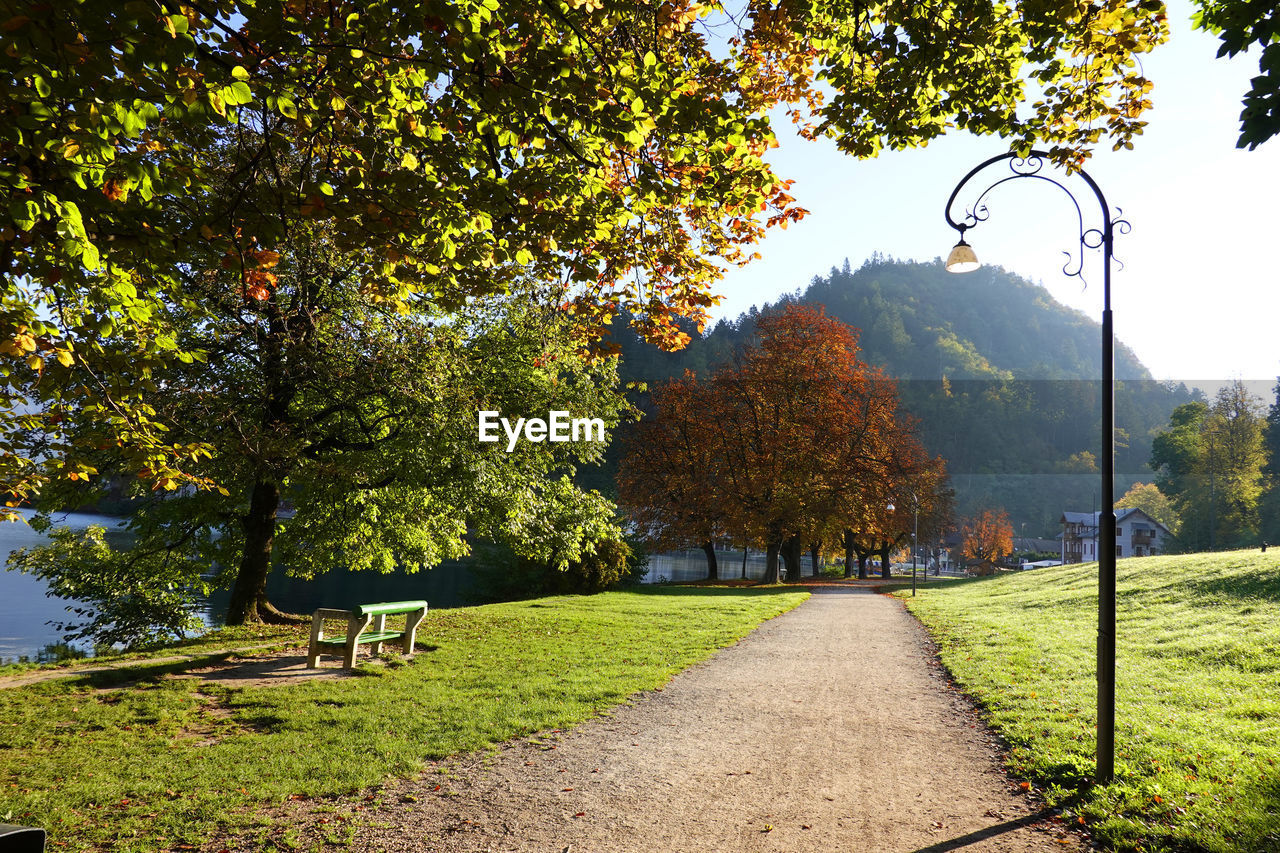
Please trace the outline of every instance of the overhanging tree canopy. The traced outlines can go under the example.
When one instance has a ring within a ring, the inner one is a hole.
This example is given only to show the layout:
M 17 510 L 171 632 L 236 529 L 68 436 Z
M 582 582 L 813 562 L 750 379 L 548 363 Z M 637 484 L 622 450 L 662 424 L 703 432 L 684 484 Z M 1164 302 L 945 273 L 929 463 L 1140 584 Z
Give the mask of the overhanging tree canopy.
M 1104 136 L 1124 145 L 1141 129 L 1148 87 L 1133 60 L 1165 35 L 1163 6 L 1154 0 L 1040 1 L 1006 7 L 968 0 L 852 5 L 841 2 L 750 2 L 743 9 L 675 2 L 488 0 L 257 4 L 235 0 L 183 3 L 84 1 L 11 7 L 0 28 L 0 106 L 11 119 L 0 126 L 0 273 L 6 280 L 0 334 L 8 371 L 4 486 L 17 501 L 49 478 L 93 475 L 74 436 L 60 433 L 50 405 L 77 405 L 138 469 L 159 481 L 203 482 L 190 464 L 210 450 L 202 440 L 179 441 L 146 404 L 146 388 L 120 380 L 119 363 L 162 366 L 183 351 L 170 308 L 196 316 L 205 308 L 186 288 L 183 265 L 223 257 L 251 299 L 270 292 L 273 273 L 262 261 L 284 251 L 285 233 L 271 223 L 301 216 L 323 226 L 341 251 L 376 250 L 381 260 L 364 273 L 366 292 L 410 312 L 423 297 L 446 310 L 530 276 L 558 283 L 588 340 L 623 307 L 647 336 L 671 347 L 683 342 L 674 320 L 703 315 L 723 263 L 743 262 L 764 229 L 803 215 L 761 156 L 773 142 L 766 111 L 782 101 L 800 105 L 799 117 L 858 156 L 922 143 L 951 127 L 1047 142 L 1068 162 Z M 184 197 L 215 191 L 219 202 L 188 215 L 172 215 Z M 51 433 L 52 454 L 36 455 L 20 438 L 31 431 Z M 706 32 L 711 20 L 737 35 L 722 50 Z M 1041 99 L 1020 115 L 1028 80 L 1040 85 Z M 223 155 L 230 139 L 240 147 L 231 172 Z M 835 93 L 824 106 L 815 91 L 819 81 Z

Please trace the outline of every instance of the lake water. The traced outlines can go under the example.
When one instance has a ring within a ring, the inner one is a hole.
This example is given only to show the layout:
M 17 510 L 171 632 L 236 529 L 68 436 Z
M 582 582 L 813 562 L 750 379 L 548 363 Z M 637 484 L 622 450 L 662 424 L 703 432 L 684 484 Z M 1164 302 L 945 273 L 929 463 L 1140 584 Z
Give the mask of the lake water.
M 428 571 L 410 575 L 332 571 L 314 581 L 301 581 L 276 570 L 268 579 L 268 594 L 274 605 L 287 612 L 309 613 L 320 607 L 346 608 L 356 603 L 424 598 L 433 609 L 475 604 L 475 582 L 469 567 L 461 561 L 451 561 Z M 44 581 L 13 571 L 0 571 L 0 662 L 34 656 L 63 638 L 48 622 L 66 619 L 69 601 L 48 596 Z M 22 522 L 0 522 L 0 557 L 6 560 L 12 550 L 42 544 L 45 539 Z M 57 517 L 58 524 L 80 529 L 96 523 L 110 530 L 121 522 L 118 518 L 82 513 L 71 513 Z M 230 596 L 225 592 L 212 596 L 203 613 L 206 623 L 219 624 Z

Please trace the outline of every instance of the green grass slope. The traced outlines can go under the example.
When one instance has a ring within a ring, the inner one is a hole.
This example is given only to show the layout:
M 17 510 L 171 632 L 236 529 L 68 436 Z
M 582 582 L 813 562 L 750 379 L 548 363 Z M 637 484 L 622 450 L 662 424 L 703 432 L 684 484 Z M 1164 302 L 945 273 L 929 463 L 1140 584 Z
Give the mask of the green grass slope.
M 419 653 L 411 663 L 361 664 L 353 677 L 264 686 L 168 678 L 166 665 L 141 662 L 127 674 L 107 674 L 118 683 L 72 678 L 0 691 L 0 821 L 47 828 L 52 850 L 152 851 L 198 847 L 213 834 L 249 829 L 261 807 L 290 798 L 345 794 L 421 768 L 425 760 L 477 749 L 529 733 L 573 725 L 623 701 L 629 695 L 664 684 L 674 674 L 744 636 L 761 622 L 799 605 L 808 592 L 785 589 L 646 589 L 586 596 L 567 596 L 431 613 L 418 632 Z
M 1257 853 L 1280 850 L 1280 553 L 1238 552 L 1122 560 L 1118 565 L 1117 620 L 1117 780 L 1101 789 L 1086 788 L 1094 767 L 1095 734 L 1097 564 L 1075 565 L 932 586 L 908 604 L 938 639 L 943 661 L 961 685 L 983 705 L 993 726 L 1009 741 L 1011 770 L 1045 786 L 1048 798 L 1089 823 L 1097 839 L 1108 848 L 1123 851 L 1211 851 Z

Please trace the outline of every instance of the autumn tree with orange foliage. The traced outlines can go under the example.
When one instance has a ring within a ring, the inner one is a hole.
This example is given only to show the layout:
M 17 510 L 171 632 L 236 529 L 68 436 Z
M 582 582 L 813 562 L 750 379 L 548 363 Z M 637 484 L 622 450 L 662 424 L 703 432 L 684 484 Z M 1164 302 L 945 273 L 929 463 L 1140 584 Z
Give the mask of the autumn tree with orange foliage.
M 618 472 L 619 506 L 627 512 L 646 541 L 656 548 L 681 548 L 692 544 L 703 549 L 708 561 L 708 579 L 718 579 L 718 566 L 714 544 L 727 533 L 727 520 L 716 502 L 707 500 L 718 465 L 706 430 L 705 408 L 709 403 L 709 391 L 690 372 L 655 389 L 651 399 L 653 415 L 636 426 Z
M 642 529 L 664 531 L 655 539 L 669 545 L 665 532 L 674 531 L 688 543 L 702 545 L 701 537 L 711 530 L 764 546 L 767 556 L 765 583 L 779 580 L 778 555 L 786 560 L 789 580 L 798 580 L 802 548 L 837 539 L 852 525 L 892 540 L 901 529 L 870 510 L 887 487 L 905 486 L 913 476 L 923 485 L 926 470 L 940 472 L 940 463 L 926 458 L 909 424 L 898 417 L 895 385 L 860 359 L 855 331 L 818 308 L 793 305 L 757 320 L 758 341 L 700 383 L 688 375 L 657 390 L 654 421 L 631 442 L 621 472 L 624 498 Z
M 868 578 L 868 562 L 871 557 L 879 557 L 882 577 L 890 577 L 890 553 L 910 540 L 916 530 L 926 539 L 949 525 L 951 511 L 950 492 L 946 485 L 946 465 L 940 457 L 929 457 L 918 437 L 913 419 L 903 416 L 896 420 L 884 444 L 885 454 L 882 461 L 881 476 L 868 482 L 857 503 L 850 506 L 843 535 L 845 550 L 845 577 L 851 577 L 853 561 L 856 556 L 859 578 Z
M 980 515 L 967 521 L 961 529 L 962 553 L 967 559 L 986 564 L 992 564 L 1013 552 L 1013 528 L 1004 509 L 983 511 Z

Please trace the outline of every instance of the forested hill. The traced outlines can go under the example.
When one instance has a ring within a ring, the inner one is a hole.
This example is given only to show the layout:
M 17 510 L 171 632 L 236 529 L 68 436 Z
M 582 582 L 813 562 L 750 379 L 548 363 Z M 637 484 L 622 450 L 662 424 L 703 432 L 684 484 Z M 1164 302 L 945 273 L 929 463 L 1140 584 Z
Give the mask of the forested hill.
M 1055 301 L 1044 288 L 999 268 L 986 267 L 965 275 L 948 274 L 939 263 L 903 262 L 874 257 L 854 272 L 846 259 L 842 270 L 833 266 L 828 277 L 815 277 L 807 288 L 781 297 L 779 304 L 792 301 L 824 305 L 828 313 L 859 330 L 864 359 L 902 380 L 1021 379 L 1096 379 L 1100 374 L 1100 326 L 1092 319 Z M 675 375 L 688 368 L 698 372 L 722 359 L 754 331 L 753 316 L 768 305 L 727 321 L 721 321 L 681 353 L 667 355 L 630 339 L 623 344 L 628 373 L 646 379 Z M 1150 373 L 1129 348 L 1117 342 L 1116 373 L 1119 379 L 1151 379 Z
M 859 330 L 864 359 L 897 379 L 904 407 L 920 420 L 922 437 L 931 452 L 947 458 L 961 513 L 995 505 L 1007 508 L 1021 534 L 1050 535 L 1063 509 L 1094 510 L 1098 499 L 1096 460 L 1100 446 L 1100 327 L 1092 319 L 1055 301 L 1044 288 L 1003 270 L 987 268 L 965 275 L 947 274 L 940 263 L 900 262 L 874 257 L 855 271 L 845 266 L 778 301 L 825 305 L 827 312 Z M 1193 398 L 1187 389 L 1156 382 L 1131 350 L 1117 343 L 1117 435 L 1117 496 L 1132 482 L 1153 478 L 1147 466 L 1153 432 L 1165 426 L 1174 407 Z M 627 334 L 621 334 L 624 378 L 655 384 L 690 369 L 702 376 L 754 335 L 754 316 L 777 306 L 764 306 L 714 326 L 679 353 L 665 354 Z
M 846 259 L 843 270 L 832 269 L 828 278 L 815 278 L 801 299 L 826 306 L 828 312 L 862 331 L 862 344 L 867 361 L 884 366 L 893 375 L 903 379 L 988 379 L 997 374 L 1025 379 L 1091 379 L 1100 376 L 1100 326 L 1082 313 L 1057 303 L 1044 288 L 999 268 L 985 267 L 964 275 L 948 274 L 940 263 L 907 263 L 874 258 L 852 273 Z M 1150 373 L 1127 347 L 1117 344 L 1116 374 L 1121 379 L 1151 379 Z

